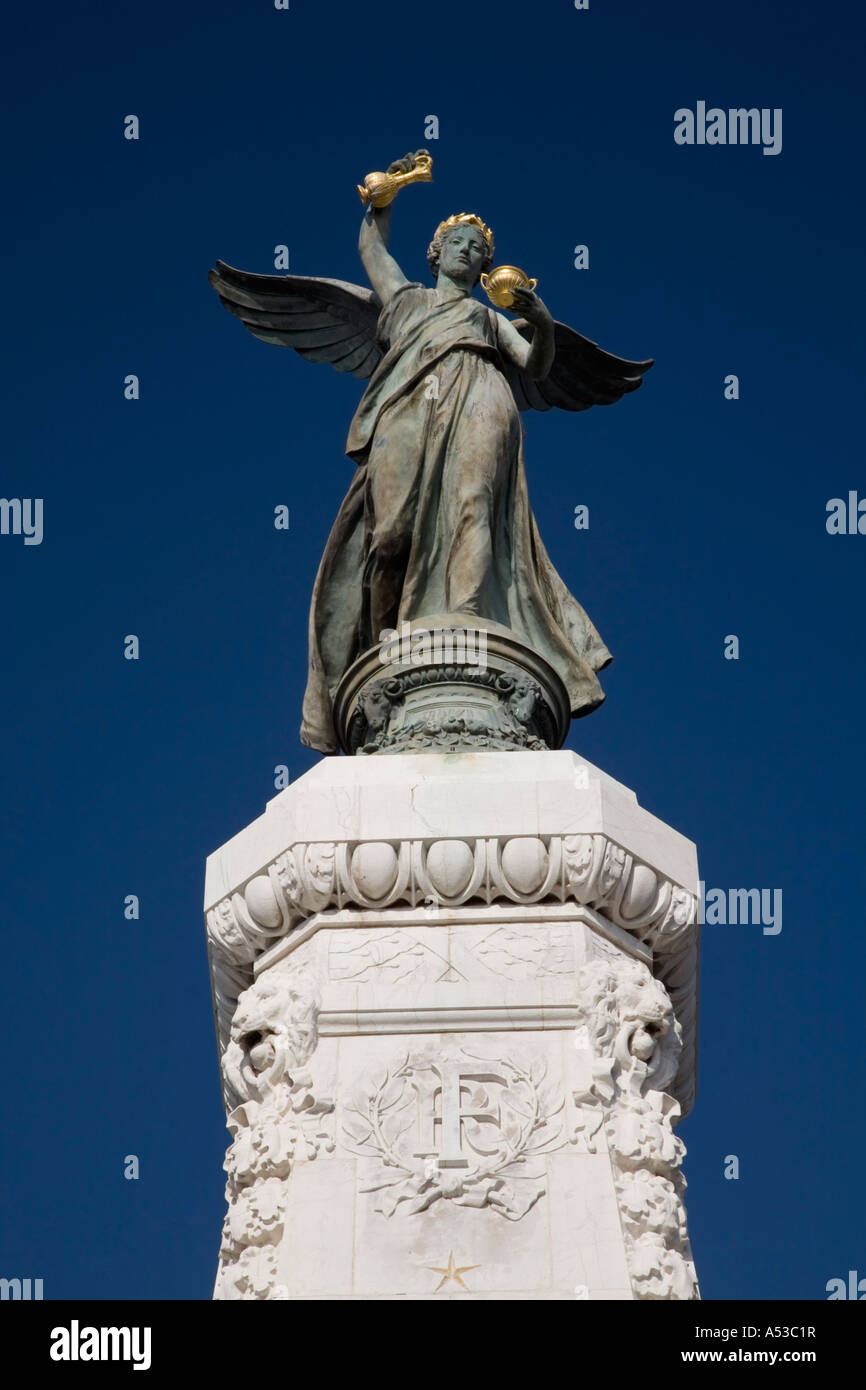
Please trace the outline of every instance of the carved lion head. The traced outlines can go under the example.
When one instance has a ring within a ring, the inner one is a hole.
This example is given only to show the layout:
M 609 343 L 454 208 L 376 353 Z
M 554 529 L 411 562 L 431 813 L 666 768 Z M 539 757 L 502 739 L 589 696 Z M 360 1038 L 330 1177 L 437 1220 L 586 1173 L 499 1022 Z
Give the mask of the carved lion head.
M 612 1058 L 619 1071 L 634 1069 L 635 1061 L 647 1066 L 647 1083 L 654 1089 L 663 1090 L 673 1079 L 676 1072 L 681 1045 L 681 1030 L 666 990 L 643 963 L 624 957 L 619 961 L 594 961 L 582 969 L 580 979 L 582 999 L 593 1047 L 599 1056 Z
M 291 962 L 285 962 L 283 968 L 276 966 L 240 995 L 231 1027 L 231 1037 L 223 1058 L 223 1069 L 226 1080 L 241 1099 L 261 1099 L 264 1093 L 285 1079 L 291 1081 L 293 1073 L 304 1066 L 314 1050 L 317 1042 L 316 1024 L 318 997 L 315 983 L 302 968 L 291 968 Z

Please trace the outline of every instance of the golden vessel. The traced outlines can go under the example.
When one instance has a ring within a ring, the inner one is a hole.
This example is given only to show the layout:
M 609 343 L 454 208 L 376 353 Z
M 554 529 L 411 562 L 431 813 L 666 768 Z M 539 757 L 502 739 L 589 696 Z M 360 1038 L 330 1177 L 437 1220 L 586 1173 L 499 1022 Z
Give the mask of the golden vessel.
M 401 188 L 409 184 L 423 181 L 432 183 L 432 157 L 428 155 L 420 155 L 416 157 L 415 167 L 407 173 L 391 174 L 383 172 L 372 172 L 366 176 L 363 185 L 357 185 L 357 190 L 364 206 L 371 205 L 376 208 L 383 208 L 392 202 Z
M 481 285 L 490 300 L 496 307 L 507 308 L 513 306 L 513 296 L 511 291 L 516 288 L 525 288 L 534 291 L 538 283 L 537 279 L 530 279 L 520 268 L 504 265 L 495 268 L 488 274 L 482 274 L 480 278 Z

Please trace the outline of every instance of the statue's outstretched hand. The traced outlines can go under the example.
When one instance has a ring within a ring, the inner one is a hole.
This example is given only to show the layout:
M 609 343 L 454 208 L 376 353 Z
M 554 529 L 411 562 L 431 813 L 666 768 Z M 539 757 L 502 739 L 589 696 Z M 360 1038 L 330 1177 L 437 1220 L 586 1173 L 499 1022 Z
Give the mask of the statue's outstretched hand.
M 419 156 L 429 156 L 429 151 L 423 148 L 413 152 L 408 152 L 404 157 L 393 162 L 388 166 L 387 173 L 392 174 L 409 173 L 416 167 L 416 163 Z
M 521 315 L 529 323 L 537 326 L 542 324 L 553 323 L 552 317 L 543 301 L 531 290 L 524 287 L 516 287 L 511 291 L 513 302 L 508 311 Z

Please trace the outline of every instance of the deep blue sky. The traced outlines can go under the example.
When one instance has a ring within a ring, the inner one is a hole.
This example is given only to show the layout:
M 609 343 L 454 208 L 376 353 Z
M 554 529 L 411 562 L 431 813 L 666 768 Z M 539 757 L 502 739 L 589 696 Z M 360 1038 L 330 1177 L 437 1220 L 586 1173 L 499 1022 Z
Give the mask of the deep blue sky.
M 643 805 L 696 840 L 707 885 L 783 889 L 783 932 L 709 925 L 704 932 L 699 1102 L 685 1126 L 690 1227 L 704 1298 L 824 1298 L 827 1279 L 866 1269 L 863 1211 L 863 582 L 866 536 L 828 536 L 826 500 L 866 486 L 863 458 L 863 16 L 859 4 L 734 0 L 720 7 L 618 2 L 430 6 L 297 0 L 278 13 L 265 1 L 16 5 L 6 20 L 3 497 L 44 497 L 43 545 L 2 535 L 2 855 L 5 1057 L 0 1276 L 43 1277 L 46 1297 L 209 1298 L 223 1213 L 223 1127 L 201 912 L 204 857 L 261 812 L 280 762 L 297 778 L 318 759 L 297 741 L 306 657 L 307 608 L 316 562 L 353 468 L 342 448 L 362 384 L 253 340 L 222 310 L 205 277 L 217 256 L 248 270 L 272 272 L 274 245 L 289 244 L 292 271 L 359 281 L 357 180 L 422 143 L 435 155 L 434 183 L 399 195 L 391 246 L 409 277 L 428 282 L 424 253 L 434 225 L 451 211 L 475 210 L 494 226 L 499 258 L 525 267 L 554 315 L 618 354 L 657 359 L 642 391 L 610 410 L 526 416 L 529 492 L 550 556 L 614 652 L 603 709 L 573 726 L 569 745 L 634 789 Z M 783 108 L 783 152 L 675 145 L 673 112 L 697 104 Z M 574 244 L 590 245 L 590 271 L 572 269 Z M 275 504 L 291 507 L 290 532 L 272 529 Z M 141 895 L 141 920 L 124 921 L 125 894 Z M 123 660 L 125 634 L 140 635 L 141 660 Z M 141 1180 L 123 1180 L 125 1154 L 140 1155 Z M 123 400 L 123 377 L 140 375 L 141 400 Z M 141 117 L 140 141 L 122 138 L 127 113 Z M 723 399 L 725 374 L 740 376 L 740 401 Z M 740 636 L 740 661 L 723 659 L 725 635 Z M 589 532 L 572 527 L 576 504 L 590 506 Z M 424 116 L 439 115 L 440 140 L 424 140 Z M 722 1177 L 729 1153 L 740 1156 L 739 1181 Z

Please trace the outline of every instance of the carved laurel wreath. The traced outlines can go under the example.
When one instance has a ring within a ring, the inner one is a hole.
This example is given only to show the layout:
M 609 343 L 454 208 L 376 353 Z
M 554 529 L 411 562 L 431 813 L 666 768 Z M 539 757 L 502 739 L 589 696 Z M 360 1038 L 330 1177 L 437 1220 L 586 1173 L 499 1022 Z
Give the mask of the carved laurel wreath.
M 348 1148 L 361 1156 L 378 1159 L 382 1169 L 375 1180 L 361 1191 L 381 1193 L 377 1209 L 390 1216 L 401 1202 L 409 1201 L 408 1214 L 420 1213 L 440 1198 L 471 1206 L 490 1205 L 510 1219 L 518 1219 L 545 1192 L 541 1171 L 519 1172 L 520 1166 L 566 1143 L 563 1099 L 546 1077 L 546 1064 L 539 1059 L 526 1066 L 512 1060 L 487 1058 L 464 1050 L 459 1054 L 471 1064 L 506 1074 L 509 1084 L 498 1095 L 501 1140 L 496 1155 L 461 1169 L 438 1169 L 434 1160 L 414 1159 L 403 1151 L 402 1139 L 417 1123 L 416 1095 L 412 1082 L 413 1074 L 431 1067 L 429 1056 L 404 1054 L 399 1060 L 370 1077 L 367 1093 L 346 1109 L 342 1127 Z M 509 1185 L 511 1181 L 536 1184 L 535 1191 L 517 1194 Z

